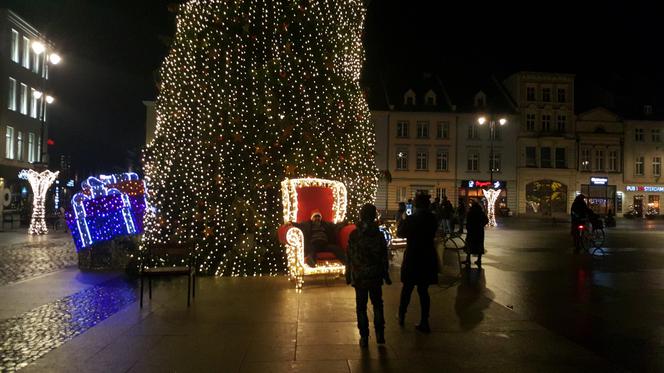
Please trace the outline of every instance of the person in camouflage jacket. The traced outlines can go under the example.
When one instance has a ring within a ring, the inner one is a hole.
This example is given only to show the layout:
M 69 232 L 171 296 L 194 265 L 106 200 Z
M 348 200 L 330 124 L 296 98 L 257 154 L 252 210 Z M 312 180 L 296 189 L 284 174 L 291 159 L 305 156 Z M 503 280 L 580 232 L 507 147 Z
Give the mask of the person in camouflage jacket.
M 360 212 L 360 221 L 356 230 L 352 232 L 349 238 L 348 253 L 348 258 L 346 266 L 346 281 L 355 288 L 356 300 L 357 325 L 360 332 L 360 345 L 365 348 L 368 344 L 369 324 L 367 313 L 367 302 L 370 297 L 373 306 L 374 314 L 374 324 L 377 343 L 385 344 L 384 331 L 385 322 L 383 310 L 382 289 L 383 281 L 390 284 L 387 244 L 383 235 L 376 223 L 377 214 L 375 205 L 365 203 Z

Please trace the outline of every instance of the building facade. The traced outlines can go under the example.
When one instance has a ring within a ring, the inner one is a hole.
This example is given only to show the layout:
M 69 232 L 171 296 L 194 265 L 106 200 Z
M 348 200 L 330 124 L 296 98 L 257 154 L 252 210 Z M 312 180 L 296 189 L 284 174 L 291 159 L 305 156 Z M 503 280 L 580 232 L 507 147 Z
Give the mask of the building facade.
M 664 121 L 646 120 L 624 120 L 624 187 L 623 208 L 625 212 L 631 211 L 638 216 L 652 216 L 660 214 L 660 203 L 664 202 L 664 181 L 662 177 L 662 161 L 664 157 L 664 145 L 662 138 L 664 131 Z
M 506 78 L 504 84 L 517 106 L 520 118 L 520 127 L 516 145 L 518 154 L 517 173 L 517 213 L 544 216 L 563 216 L 568 214 L 569 207 L 574 197 L 574 188 L 576 181 L 576 147 L 574 113 L 574 76 L 567 74 L 520 72 Z
M 18 173 L 21 169 L 30 168 L 37 163 L 49 163 L 46 149 L 47 129 L 45 125 L 47 119 L 46 102 L 50 100 L 48 84 L 48 70 L 51 60 L 52 44 L 32 26 L 10 10 L 0 9 L 0 79 L 2 79 L 4 88 L 0 90 L 0 99 L 3 103 L 0 107 L 0 178 L 4 179 L 5 187 L 11 191 L 12 201 L 9 205 L 15 203 L 19 195 Z

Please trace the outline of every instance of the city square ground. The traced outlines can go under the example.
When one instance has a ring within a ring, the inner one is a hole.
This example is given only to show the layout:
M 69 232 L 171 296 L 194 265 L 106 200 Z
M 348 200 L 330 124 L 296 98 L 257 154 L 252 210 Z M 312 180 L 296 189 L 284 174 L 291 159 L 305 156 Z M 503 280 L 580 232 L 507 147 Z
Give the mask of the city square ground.
M 65 233 L 55 233 L 45 238 L 28 238 L 24 231 L 0 232 L 0 371 L 45 372 L 449 372 L 511 371 L 519 372 L 634 371 L 664 371 L 664 247 L 664 221 L 619 220 L 617 227 L 608 229 L 604 255 L 573 254 L 568 223 L 506 217 L 497 228 L 488 228 L 483 270 L 473 268 L 459 277 L 455 253 L 446 252 L 440 284 L 429 289 L 432 297 L 431 334 L 417 333 L 412 326 L 418 321 L 418 298 L 414 295 L 403 329 L 395 321 L 400 288 L 398 269 L 393 270 L 394 285 L 384 287 L 387 345 L 376 345 L 372 334 L 368 350 L 359 348 L 353 290 L 341 280 L 332 278 L 307 281 L 302 292 L 297 292 L 285 277 L 230 278 L 200 277 L 196 300 L 187 309 L 185 279 L 161 280 L 143 309 L 139 309 L 137 281 L 117 272 L 78 271 L 72 240 Z

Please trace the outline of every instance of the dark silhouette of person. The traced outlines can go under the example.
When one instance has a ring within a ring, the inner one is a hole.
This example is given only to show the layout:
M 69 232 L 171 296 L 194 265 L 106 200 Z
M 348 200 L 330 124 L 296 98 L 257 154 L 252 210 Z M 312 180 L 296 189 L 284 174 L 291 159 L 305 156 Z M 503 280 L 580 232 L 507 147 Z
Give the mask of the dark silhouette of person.
M 434 241 L 437 230 L 437 219 L 429 209 L 429 196 L 425 194 L 416 195 L 414 213 L 406 218 L 399 226 L 397 230 L 397 236 L 408 239 L 401 270 L 401 280 L 403 284 L 398 315 L 399 325 L 403 326 L 405 322 L 405 317 L 410 300 L 412 292 L 416 286 L 420 301 L 421 317 L 416 329 L 426 333 L 430 332 L 429 318 L 430 302 L 428 291 L 429 285 L 437 283 L 438 263 Z
M 443 235 L 452 234 L 453 230 L 452 221 L 454 213 L 454 209 L 451 203 L 445 195 L 443 198 L 440 207 L 440 215 L 441 223 L 443 231 Z
M 462 234 L 464 230 L 464 226 L 466 217 L 466 213 L 467 207 L 465 202 L 463 199 L 459 199 L 458 208 L 457 206 L 457 211 L 456 211 L 459 224 L 459 229 L 457 233 Z
M 371 204 L 365 204 L 360 211 L 360 221 L 356 230 L 349 235 L 348 260 L 346 266 L 346 282 L 355 288 L 356 302 L 357 325 L 360 333 L 360 339 L 359 343 L 361 347 L 368 347 L 369 323 L 367 312 L 367 302 L 369 297 L 373 306 L 374 324 L 377 344 L 385 344 L 384 330 L 385 322 L 383 309 L 382 290 L 383 280 L 389 285 L 391 281 L 389 274 L 389 267 L 387 245 L 385 239 L 376 222 L 377 214 L 376 207 Z
M 466 241 L 467 256 L 465 261 L 463 263 L 470 267 L 470 255 L 477 255 L 479 259 L 474 263 L 479 267 L 481 267 L 481 258 L 484 252 L 484 238 L 485 234 L 484 229 L 489 221 L 481 205 L 474 200 L 473 200 L 467 214 L 466 223 L 466 228 L 467 232 Z
M 570 232 L 573 238 L 575 253 L 578 253 L 582 247 L 581 240 L 578 227 L 587 223 L 594 217 L 594 213 L 587 205 L 585 199 L 585 195 L 579 193 L 575 198 L 572 204 L 570 213 L 571 221 L 571 230 Z
M 398 205 L 398 210 L 395 216 L 395 220 L 397 225 L 403 220 L 406 215 L 406 203 L 404 202 L 399 202 Z
M 316 208 L 311 214 L 311 220 L 303 223 L 293 223 L 293 225 L 301 229 L 304 236 L 304 246 L 305 262 L 312 267 L 316 266 L 317 255 L 322 252 L 332 252 L 339 261 L 346 264 L 346 256 L 344 252 L 337 243 L 337 227 L 332 223 L 323 221 L 321 212 Z

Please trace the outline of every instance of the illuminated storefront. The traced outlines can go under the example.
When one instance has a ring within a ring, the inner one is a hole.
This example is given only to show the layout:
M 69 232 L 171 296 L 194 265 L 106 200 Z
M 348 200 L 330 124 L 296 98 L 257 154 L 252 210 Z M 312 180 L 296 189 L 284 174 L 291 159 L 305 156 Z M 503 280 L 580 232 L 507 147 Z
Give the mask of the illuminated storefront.
M 664 185 L 625 185 L 625 198 L 627 203 L 631 202 L 631 206 L 628 205 L 627 212 L 631 212 L 636 216 L 650 216 L 659 215 L 660 211 L 660 198 L 664 192 Z
M 493 182 L 485 180 L 462 180 L 458 192 L 459 201 L 467 204 L 471 198 L 480 201 L 485 201 L 483 190 L 489 188 L 496 189 L 500 189 L 501 193 L 496 202 L 496 215 L 506 215 L 509 211 L 507 200 L 507 185 L 506 181 L 498 180 L 493 181 Z
M 588 205 L 595 213 L 603 215 L 607 214 L 610 209 L 613 213 L 620 212 L 621 208 L 616 211 L 616 202 L 617 190 L 616 185 L 609 185 L 609 177 L 597 176 L 591 176 L 589 180 L 589 184 L 581 184 L 581 191 L 586 197 Z

